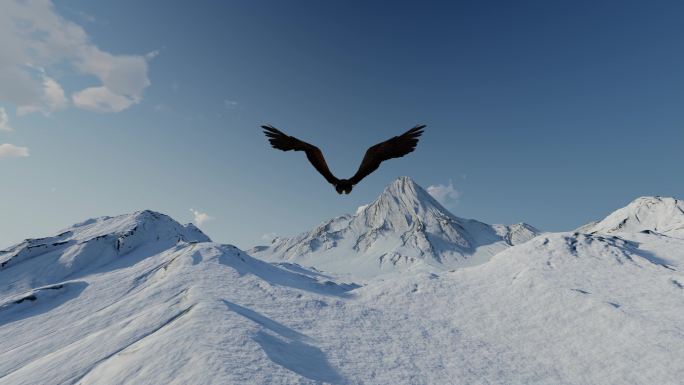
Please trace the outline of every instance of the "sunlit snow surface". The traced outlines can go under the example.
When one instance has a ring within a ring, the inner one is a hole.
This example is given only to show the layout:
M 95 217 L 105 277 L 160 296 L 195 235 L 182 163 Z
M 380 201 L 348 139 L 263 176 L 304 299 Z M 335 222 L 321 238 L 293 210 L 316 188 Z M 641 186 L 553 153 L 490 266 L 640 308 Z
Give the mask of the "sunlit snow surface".
M 0 384 L 439 384 L 681 384 L 684 373 L 684 241 L 672 228 L 665 235 L 660 229 L 678 226 L 667 218 L 673 211 L 653 203 L 651 211 L 667 217 L 654 219 L 660 230 L 639 228 L 637 232 L 595 228 L 584 232 L 543 234 L 526 242 L 509 247 L 480 265 L 436 272 L 403 271 L 355 281 L 291 262 L 268 263 L 253 258 L 235 247 L 213 243 L 195 227 L 181 225 L 166 216 L 149 211 L 87 221 L 48 238 L 29 240 L 0 253 Z M 644 224 L 645 211 L 636 213 Z

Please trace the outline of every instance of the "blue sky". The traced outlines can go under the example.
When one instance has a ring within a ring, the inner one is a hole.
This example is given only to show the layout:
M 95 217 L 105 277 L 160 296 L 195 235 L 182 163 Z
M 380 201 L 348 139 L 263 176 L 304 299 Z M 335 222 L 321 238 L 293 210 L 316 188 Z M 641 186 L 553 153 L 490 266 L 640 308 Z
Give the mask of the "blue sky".
M 183 223 L 195 219 L 191 208 L 211 217 L 200 225 L 213 239 L 247 248 L 263 242 L 264 234 L 291 235 L 371 201 L 397 176 L 408 175 L 423 186 L 454 187 L 446 205 L 457 215 L 493 223 L 527 222 L 545 230 L 568 230 L 601 217 L 641 195 L 684 196 L 684 152 L 684 3 L 611 1 L 543 2 L 474 1 L 470 2 L 262 1 L 111 1 L 8 1 L 0 21 L 0 126 L 0 236 L 0 248 L 29 237 L 45 235 L 86 218 L 124 213 L 147 208 L 167 213 Z M 321 148 L 336 176 L 352 176 L 366 148 L 422 122 L 429 125 L 415 153 L 386 163 L 346 196 L 340 196 L 308 164 L 304 155 L 272 151 L 257 126 L 268 122 Z

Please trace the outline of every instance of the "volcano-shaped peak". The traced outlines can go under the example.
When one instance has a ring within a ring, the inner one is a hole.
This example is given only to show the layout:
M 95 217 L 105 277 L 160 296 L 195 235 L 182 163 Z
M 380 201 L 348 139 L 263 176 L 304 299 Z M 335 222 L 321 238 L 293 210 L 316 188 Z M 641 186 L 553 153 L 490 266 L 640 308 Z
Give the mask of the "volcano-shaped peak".
M 371 203 L 363 210 L 357 211 L 357 217 L 361 217 L 366 221 L 370 215 L 375 219 L 373 223 L 383 222 L 388 220 L 392 221 L 392 218 L 401 220 L 409 225 L 416 219 L 420 219 L 424 220 L 426 216 L 434 216 L 445 219 L 453 216 L 443 207 L 424 189 L 412 180 L 410 177 L 403 176 L 396 179 L 388 185 L 377 199 Z
M 397 178 L 389 184 L 387 185 L 382 194 L 383 195 L 388 194 L 394 196 L 417 196 L 419 190 L 423 189 L 413 181 L 414 180 L 407 176 L 402 176 Z
M 436 205 L 441 207 L 430 194 L 409 177 L 405 176 L 397 178 L 386 187 L 378 199 L 394 199 L 405 204 L 412 205 L 416 203 Z
M 379 273 L 413 268 L 435 270 L 482 263 L 491 256 L 513 244 L 521 243 L 537 234 L 537 229 L 512 227 L 501 225 L 493 226 L 474 220 L 458 218 L 437 202 L 429 193 L 410 178 L 403 176 L 392 181 L 374 201 L 357 209 L 355 215 L 340 217 L 342 219 L 325 222 L 313 230 L 305 232 L 291 238 L 281 238 L 269 245 L 256 247 L 249 252 L 253 255 L 271 261 L 290 261 L 319 268 L 333 272 L 350 273 L 362 276 L 371 276 Z

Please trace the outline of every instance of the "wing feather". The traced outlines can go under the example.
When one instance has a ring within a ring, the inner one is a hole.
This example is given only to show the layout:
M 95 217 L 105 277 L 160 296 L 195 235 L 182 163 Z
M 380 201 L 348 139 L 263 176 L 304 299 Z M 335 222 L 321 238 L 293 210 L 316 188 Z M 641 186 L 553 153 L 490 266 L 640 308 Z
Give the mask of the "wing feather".
M 304 151 L 309 161 L 318 172 L 323 175 L 326 180 L 335 186 L 339 181 L 331 172 L 320 149 L 315 146 L 288 135 L 277 129 L 269 125 L 262 125 L 264 132 L 273 148 L 274 148 L 284 151 Z
M 369 148 L 366 152 L 358 170 L 352 178 L 350 178 L 350 182 L 354 185 L 358 183 L 364 178 L 378 168 L 382 162 L 389 159 L 402 157 L 414 150 L 419 140 L 418 138 L 422 135 L 425 125 L 417 125 L 407 131 L 403 134 L 392 138 L 386 141 L 377 144 Z

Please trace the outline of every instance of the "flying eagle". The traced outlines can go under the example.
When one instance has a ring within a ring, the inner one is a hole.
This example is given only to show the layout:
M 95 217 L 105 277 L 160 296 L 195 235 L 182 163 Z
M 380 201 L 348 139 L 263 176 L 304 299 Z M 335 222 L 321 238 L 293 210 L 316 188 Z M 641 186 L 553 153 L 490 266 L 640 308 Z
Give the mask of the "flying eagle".
M 315 146 L 288 135 L 269 125 L 262 125 L 264 132 L 273 148 L 285 151 L 304 151 L 309 161 L 313 166 L 329 183 L 333 185 L 339 194 L 349 194 L 352 190 L 353 186 L 357 184 L 365 177 L 377 169 L 384 160 L 402 157 L 414 150 L 426 125 L 418 125 L 400 135 L 370 147 L 365 154 L 358 170 L 350 179 L 338 179 L 331 172 L 320 149 Z

